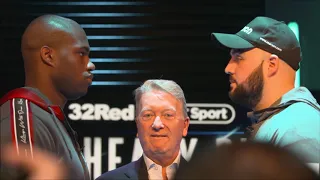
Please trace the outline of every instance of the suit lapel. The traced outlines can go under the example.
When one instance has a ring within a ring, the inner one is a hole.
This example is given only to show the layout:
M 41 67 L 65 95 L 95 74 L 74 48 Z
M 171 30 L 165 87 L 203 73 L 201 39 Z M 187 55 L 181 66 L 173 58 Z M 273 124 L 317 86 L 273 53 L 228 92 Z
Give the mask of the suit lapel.
M 174 175 L 175 178 L 177 172 L 178 172 L 179 169 L 185 169 L 187 167 L 188 163 L 188 160 L 187 162 L 181 154 L 180 162 L 177 170 Z
M 130 166 L 130 168 L 127 168 L 127 171 L 123 173 L 129 178 L 127 179 L 134 179 L 141 180 L 143 179 L 148 180 L 148 175 L 145 163 L 142 155 L 137 161 L 133 162 L 132 161 L 133 165 L 134 166 Z
M 130 179 L 144 180 L 148 180 L 148 174 L 145 162 L 144 161 L 143 156 L 141 156 L 137 161 L 133 162 L 132 161 L 133 165 L 134 166 L 130 166 L 124 174 Z M 187 165 L 188 162 L 181 156 L 180 161 L 179 169 L 180 168 L 182 168 Z
M 138 179 L 141 180 L 148 180 L 148 173 L 147 168 L 145 162 L 143 158 L 143 155 L 140 159 L 140 161 L 138 173 Z
M 181 156 L 180 161 L 179 168 L 186 166 L 188 163 L 184 158 L 185 157 Z

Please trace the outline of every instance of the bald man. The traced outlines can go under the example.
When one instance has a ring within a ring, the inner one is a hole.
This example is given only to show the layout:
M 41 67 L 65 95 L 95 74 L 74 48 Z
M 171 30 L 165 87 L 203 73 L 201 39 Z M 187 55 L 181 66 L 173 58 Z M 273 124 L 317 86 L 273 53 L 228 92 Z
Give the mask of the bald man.
M 19 156 L 37 156 L 32 149 L 36 147 L 54 154 L 58 157 L 59 163 L 63 163 L 69 167 L 68 172 L 70 179 L 90 179 L 87 166 L 78 143 L 75 131 L 71 128 L 62 110 L 68 100 L 75 100 L 86 94 L 89 86 L 92 82 L 93 75 L 90 72 L 96 68 L 89 60 L 89 53 L 90 49 L 87 37 L 85 32 L 78 23 L 70 19 L 54 15 L 43 15 L 33 20 L 26 29 L 22 37 L 21 49 L 24 61 L 25 75 L 25 87 L 14 89 L 6 95 L 0 100 L 1 110 L 1 145 L 11 143 L 15 148 Z

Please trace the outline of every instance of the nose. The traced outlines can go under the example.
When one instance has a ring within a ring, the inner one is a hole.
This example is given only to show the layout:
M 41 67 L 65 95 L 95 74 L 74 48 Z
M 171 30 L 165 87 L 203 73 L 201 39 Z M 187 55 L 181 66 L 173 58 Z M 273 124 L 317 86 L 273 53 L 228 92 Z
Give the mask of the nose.
M 89 63 L 87 65 L 87 69 L 88 71 L 92 71 L 95 70 L 95 66 L 90 60 Z
M 152 125 L 152 128 L 156 130 L 160 130 L 160 129 L 164 128 L 164 124 L 162 122 L 160 117 L 158 116 L 157 116 L 154 121 Z
M 230 60 L 225 68 L 225 70 L 224 70 L 226 74 L 232 75 L 233 73 L 234 75 L 235 63 L 231 61 L 233 60 Z

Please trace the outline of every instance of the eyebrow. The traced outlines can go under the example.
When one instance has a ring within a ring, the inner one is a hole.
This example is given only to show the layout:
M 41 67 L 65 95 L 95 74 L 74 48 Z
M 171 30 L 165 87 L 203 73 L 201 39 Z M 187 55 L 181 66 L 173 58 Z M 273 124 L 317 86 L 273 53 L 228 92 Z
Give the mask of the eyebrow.
M 152 109 L 148 108 L 142 108 L 140 112 L 147 111 L 152 111 Z M 171 110 L 176 111 L 176 109 L 174 108 L 167 108 L 162 111 L 163 112 L 164 111 Z
M 230 54 L 231 55 L 238 55 L 244 52 L 243 50 L 239 49 L 231 49 Z
M 232 49 L 230 52 L 230 56 L 234 56 L 236 53 L 236 51 L 235 53 Z
M 232 57 L 236 56 L 234 57 L 239 57 L 243 58 L 243 57 L 240 52 L 236 52 L 232 51 L 234 52 L 230 52 L 230 56 Z
M 80 48 L 85 50 L 86 52 L 90 52 L 90 48 L 86 46 L 82 47 L 80 47 Z
M 76 46 L 75 49 L 79 50 L 77 49 L 83 50 L 87 53 L 91 52 L 90 51 L 90 47 L 86 46 Z

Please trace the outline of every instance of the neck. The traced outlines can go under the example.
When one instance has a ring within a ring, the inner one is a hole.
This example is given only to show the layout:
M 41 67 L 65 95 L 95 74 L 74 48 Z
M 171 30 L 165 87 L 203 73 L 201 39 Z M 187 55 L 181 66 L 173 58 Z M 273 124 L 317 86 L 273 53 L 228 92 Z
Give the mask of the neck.
M 292 84 L 287 84 L 287 85 L 279 83 L 280 84 L 274 84 L 268 87 L 268 84 L 265 84 L 265 86 L 262 94 L 263 94 L 261 99 L 257 106 L 252 109 L 255 111 L 256 111 L 264 109 L 269 107 L 286 93 L 294 88 L 294 85 Z
M 149 158 L 157 164 L 161 166 L 166 167 L 173 163 L 177 156 L 178 156 L 179 152 L 180 151 L 176 152 L 173 156 L 167 156 L 163 154 L 156 155 L 150 156 L 148 156 Z
M 26 78 L 25 85 L 25 86 L 35 88 L 37 89 L 49 99 L 52 103 L 52 104 L 60 106 L 63 109 L 67 101 L 67 100 L 56 88 L 52 83 L 47 83 L 52 81 L 42 80 L 38 78 L 32 78 L 32 80 L 29 79 L 31 78 Z M 37 81 L 34 81 L 35 80 Z

